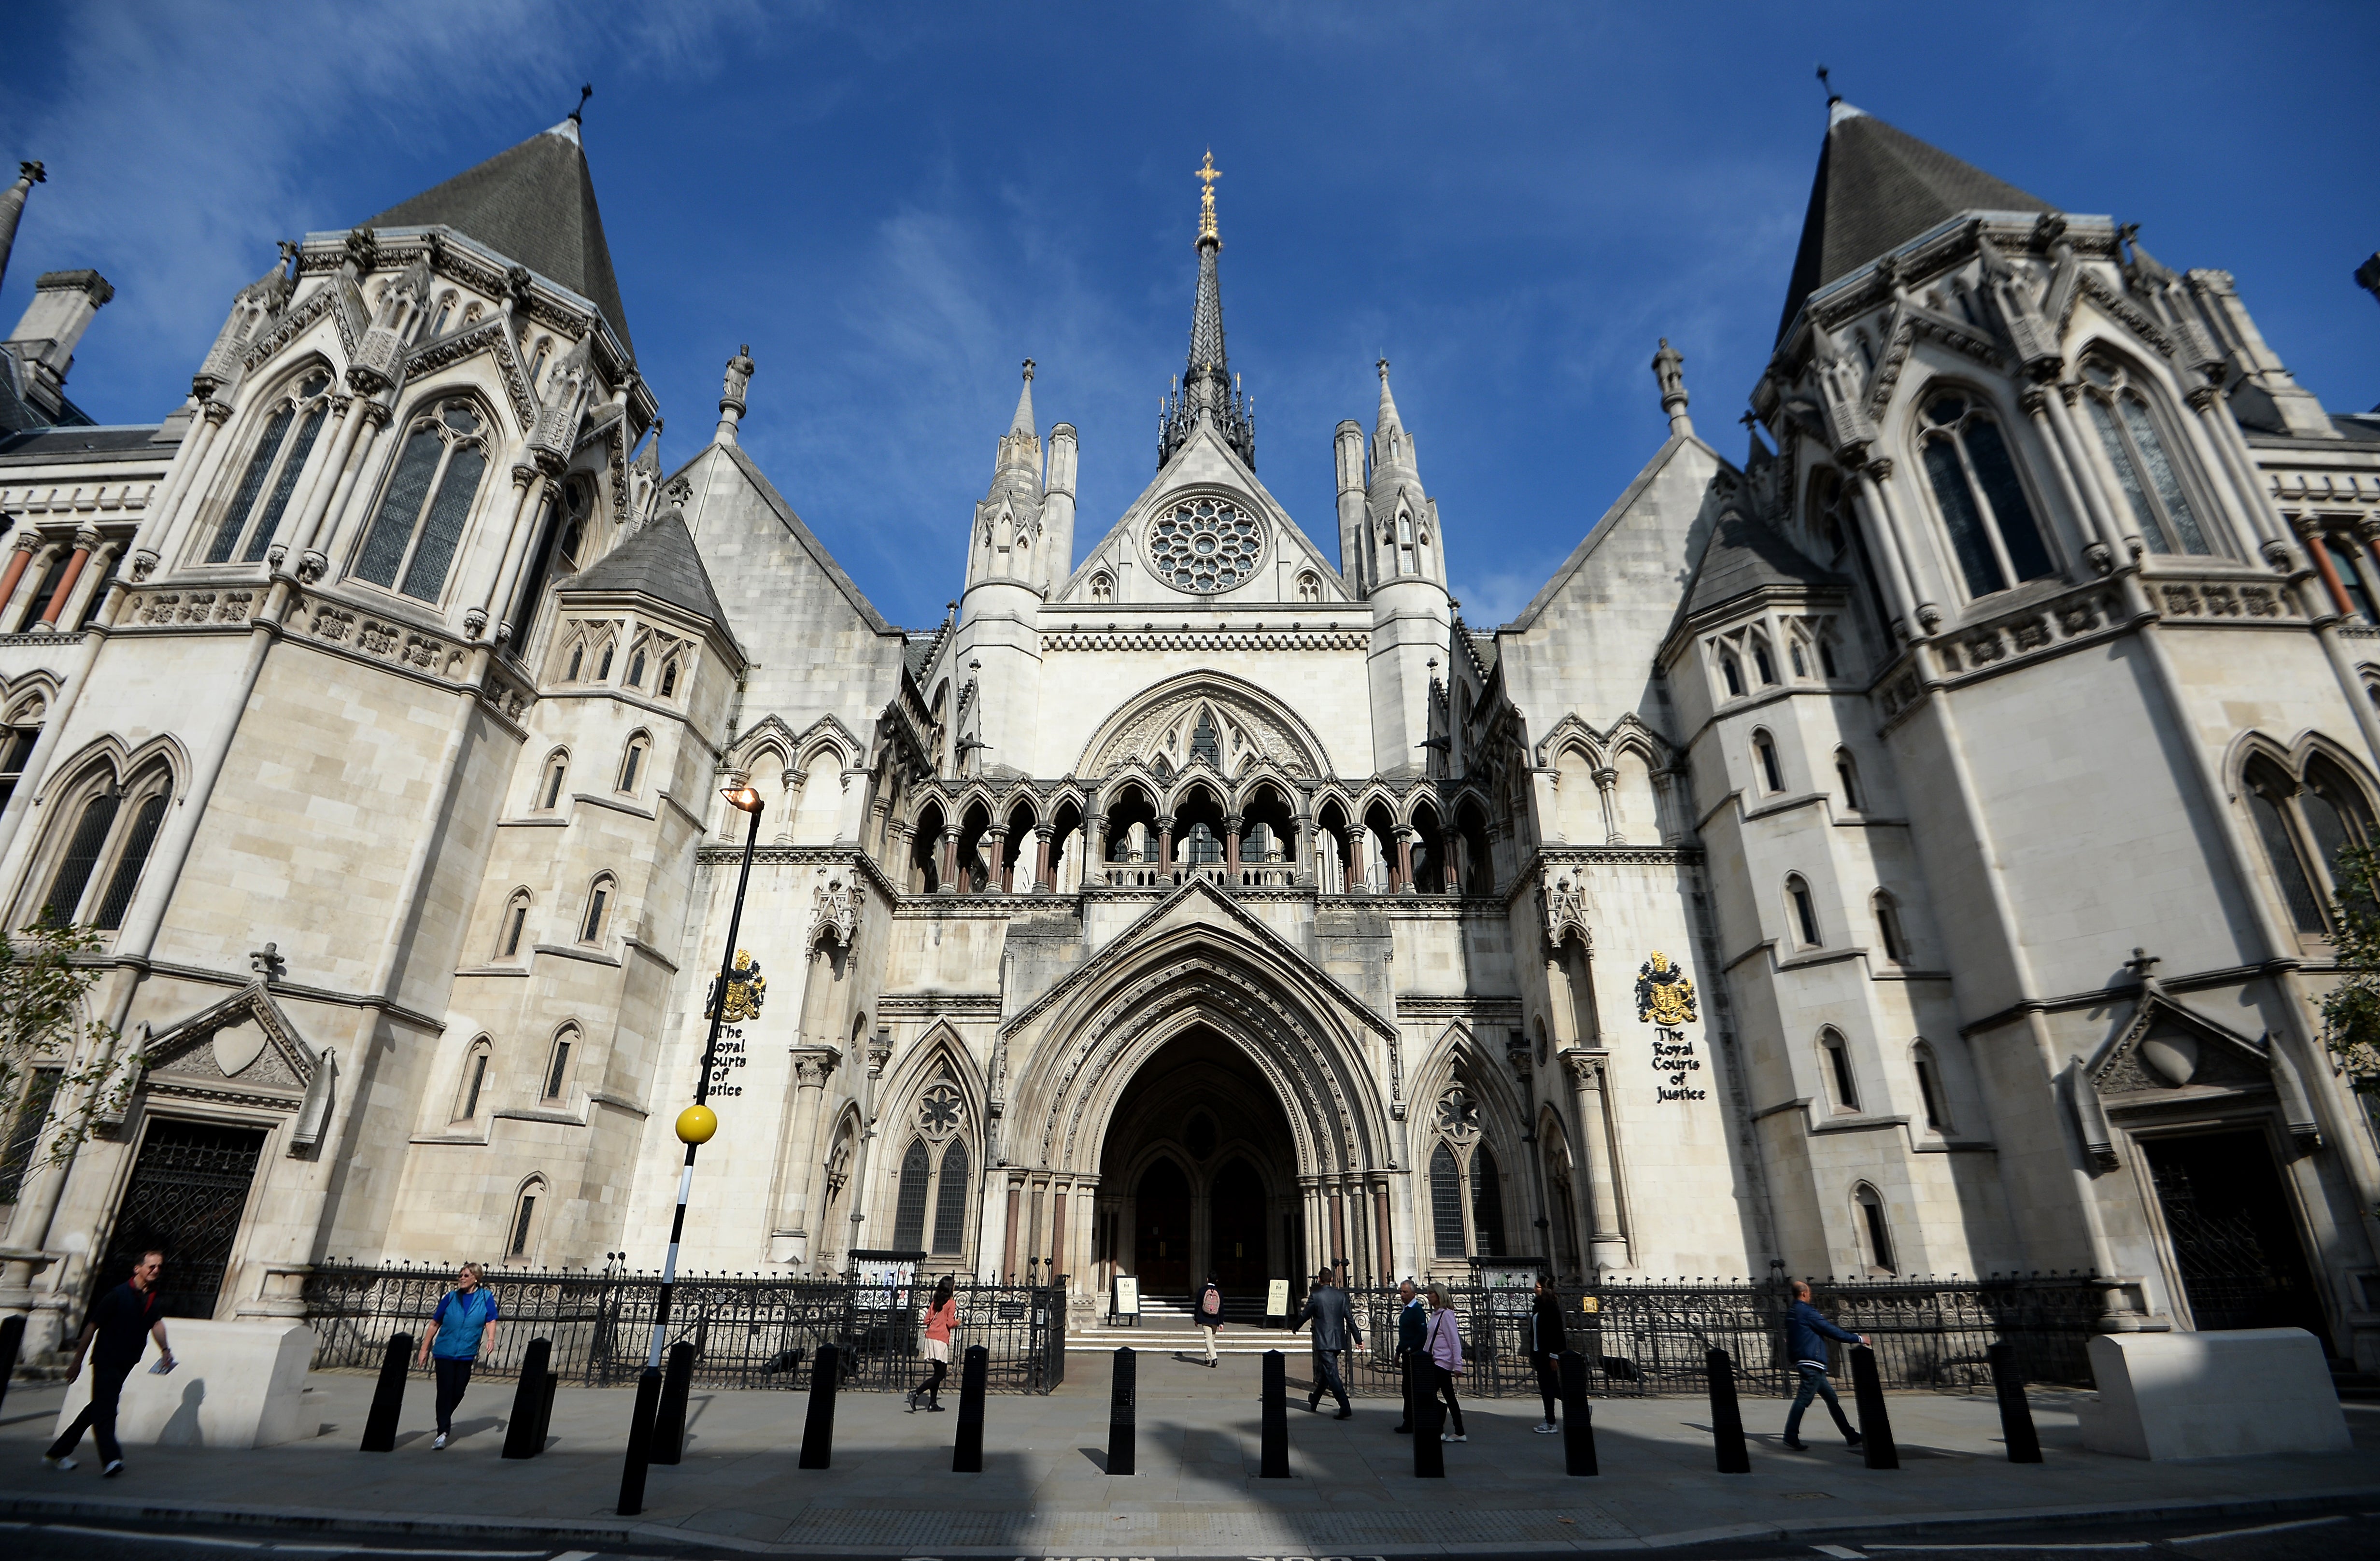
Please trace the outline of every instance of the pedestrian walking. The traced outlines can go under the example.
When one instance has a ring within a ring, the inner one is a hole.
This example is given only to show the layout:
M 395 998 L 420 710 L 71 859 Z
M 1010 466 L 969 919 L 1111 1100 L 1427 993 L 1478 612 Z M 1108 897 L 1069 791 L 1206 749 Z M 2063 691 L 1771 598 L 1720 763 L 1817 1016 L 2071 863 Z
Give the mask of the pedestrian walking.
M 1348 1295 L 1336 1285 L 1331 1269 L 1318 1271 L 1307 1301 L 1292 1330 L 1312 1324 L 1313 1390 L 1309 1395 L 1309 1412 L 1316 1412 L 1324 1391 L 1330 1392 L 1339 1406 L 1336 1419 L 1352 1419 L 1352 1406 L 1340 1373 L 1337 1356 L 1353 1344 L 1360 1347 L 1363 1341 Z
M 1529 1320 L 1529 1359 L 1535 1370 L 1544 1408 L 1544 1419 L 1534 1430 L 1542 1435 L 1560 1433 L 1555 1406 L 1560 1394 L 1559 1358 L 1566 1347 L 1565 1325 L 1560 1298 L 1551 1276 L 1541 1272 L 1536 1278 L 1534 1301 Z
M 1453 1379 L 1465 1369 L 1457 1319 L 1445 1289 L 1434 1284 L 1428 1289 L 1430 1315 L 1427 1326 L 1427 1351 L 1430 1372 L 1428 1398 L 1442 1398 L 1451 1423 L 1441 1434 L 1441 1441 L 1463 1444 L 1467 1441 Z
M 952 1334 L 957 1321 L 953 1277 L 945 1274 L 938 1283 L 930 1299 L 926 1323 L 924 1349 L 931 1368 L 926 1379 L 908 1393 L 908 1412 L 917 1412 L 922 1398 L 929 1412 L 944 1412 L 939 1402 L 939 1387 L 947 1376 L 950 1364 Z
M 1397 1434 L 1413 1434 L 1415 1422 L 1415 1394 L 1426 1382 L 1427 1308 L 1415 1282 L 1409 1277 L 1400 1285 L 1401 1308 L 1399 1313 L 1397 1354 L 1403 1397 L 1403 1419 L 1392 1430 Z
M 480 1349 L 492 1344 L 501 1312 L 494 1293 L 484 1287 L 481 1265 L 465 1262 L 457 1271 L 455 1287 L 443 1296 L 433 1313 L 431 1329 L 418 1350 L 417 1364 L 434 1364 L 436 1433 L 431 1448 L 443 1451 L 451 1438 L 453 1414 L 463 1398 Z
M 1822 1339 L 1865 1345 L 1867 1337 L 1848 1332 L 1832 1323 L 1812 1304 L 1810 1286 L 1797 1279 L 1791 1287 L 1793 1300 L 1786 1317 L 1788 1353 L 1799 1373 L 1800 1383 L 1784 1427 L 1783 1445 L 1792 1450 L 1805 1450 L 1805 1445 L 1798 1438 L 1802 1420 L 1814 1397 L 1822 1397 L 1831 1417 L 1851 1448 L 1862 1446 L 1862 1436 L 1845 1416 L 1828 1377 L 1828 1351 Z
M 1223 1297 L 1214 1277 L 1209 1274 L 1195 1301 L 1193 1312 L 1202 1336 L 1205 1350 L 1205 1363 L 1210 1370 L 1218 1366 L 1217 1336 L 1223 1324 Z
M 162 1358 L 152 1371 L 169 1373 L 176 1366 L 162 1316 L 157 1314 L 157 1281 L 162 1269 L 163 1252 L 144 1252 L 128 1279 L 101 1297 L 89 1314 L 67 1380 L 71 1383 L 81 1372 L 87 1355 L 92 1373 L 90 1402 L 44 1454 L 43 1462 L 64 1471 L 78 1467 L 72 1455 L 86 1429 L 92 1433 L 103 1464 L 103 1476 L 113 1478 L 125 1470 L 115 1429 L 122 1384 L 143 1357 L 147 1338 L 154 1337 Z

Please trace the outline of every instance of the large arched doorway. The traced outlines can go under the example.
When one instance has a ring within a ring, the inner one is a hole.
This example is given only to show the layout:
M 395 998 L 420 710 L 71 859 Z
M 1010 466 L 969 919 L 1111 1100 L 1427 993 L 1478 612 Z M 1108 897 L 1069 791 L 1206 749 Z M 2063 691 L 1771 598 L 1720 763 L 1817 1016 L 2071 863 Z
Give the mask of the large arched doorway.
M 1304 1238 L 1294 1144 L 1287 1117 L 1270 1084 L 1239 1048 L 1210 1031 L 1196 1028 L 1160 1048 L 1135 1074 L 1120 1098 L 1103 1142 L 1094 1228 L 1099 1288 L 1117 1274 L 1134 1275 L 1151 1300 L 1177 1301 L 1210 1273 L 1232 1300 L 1261 1301 L 1268 1279 L 1293 1278 L 1302 1271 Z

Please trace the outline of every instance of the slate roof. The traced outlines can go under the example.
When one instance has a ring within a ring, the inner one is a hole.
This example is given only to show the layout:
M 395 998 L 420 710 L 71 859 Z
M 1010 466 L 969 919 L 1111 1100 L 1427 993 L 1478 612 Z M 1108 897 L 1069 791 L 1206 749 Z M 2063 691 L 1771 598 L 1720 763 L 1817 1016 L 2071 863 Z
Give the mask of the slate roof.
M 97 427 L 90 424 L 49 425 L 37 423 L 23 430 L 9 430 L 0 425 L 0 454 L 28 459 L 108 455 L 152 449 L 159 451 L 161 459 L 171 459 L 176 442 L 158 441 L 159 424 Z
M 1843 577 L 1810 561 L 1772 528 L 1759 522 L 1730 515 L 1712 530 L 1687 596 L 1682 617 L 1689 618 L 1766 587 L 1844 585 Z
M 558 583 L 558 589 L 570 592 L 638 591 L 706 619 L 733 634 L 726 612 L 720 603 L 693 539 L 680 514 L 673 509 L 650 521 L 639 532 L 582 571 Z
M 1832 107 L 1778 333 L 1779 342 L 1812 292 L 1854 271 L 1963 211 L 2050 212 L 2055 207 L 1843 102 Z
M 577 125 L 567 120 L 370 219 L 369 227 L 449 225 L 493 250 L 592 301 L 633 356 L 634 351 Z

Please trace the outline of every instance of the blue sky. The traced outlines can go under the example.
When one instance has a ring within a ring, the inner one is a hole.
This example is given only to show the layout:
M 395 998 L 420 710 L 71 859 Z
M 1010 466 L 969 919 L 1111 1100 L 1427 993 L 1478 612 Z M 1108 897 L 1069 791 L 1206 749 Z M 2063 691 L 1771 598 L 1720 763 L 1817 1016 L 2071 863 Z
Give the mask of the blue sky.
M 1453 582 L 1474 623 L 1499 623 L 1524 603 L 1652 454 L 1665 432 L 1647 364 L 1663 334 L 1682 350 L 1699 428 L 1725 452 L 1770 345 L 1824 124 L 1817 60 L 1852 102 L 2067 209 L 2131 220 L 2167 264 L 2228 268 L 2277 351 L 2334 411 L 2380 402 L 2380 308 L 2350 274 L 2380 241 L 2380 163 L 2370 148 L 2380 6 L 1998 5 L 1955 13 L 1878 6 L 717 6 L 419 0 L 401 7 L 9 3 L 12 80 L 0 103 L 0 157 L 45 160 L 0 300 L 0 322 L 16 319 L 40 270 L 95 265 L 119 290 L 84 341 L 69 390 L 101 421 L 152 421 L 177 403 L 235 289 L 267 269 L 276 237 L 347 226 L 558 120 L 593 81 L 585 135 L 641 367 L 662 400 L 672 466 L 710 436 L 722 362 L 746 341 L 759 363 L 745 443 L 879 606 L 899 623 L 929 624 L 959 586 L 965 528 L 1030 356 L 1041 423 L 1074 421 L 1082 438 L 1080 545 L 1087 548 L 1153 475 L 1157 403 L 1187 345 L 1199 153 L 1216 151 L 1230 355 L 1257 406 L 1259 476 L 1329 552 L 1335 551 L 1330 434 L 1343 417 L 1370 422 L 1382 353 L 1446 525 Z

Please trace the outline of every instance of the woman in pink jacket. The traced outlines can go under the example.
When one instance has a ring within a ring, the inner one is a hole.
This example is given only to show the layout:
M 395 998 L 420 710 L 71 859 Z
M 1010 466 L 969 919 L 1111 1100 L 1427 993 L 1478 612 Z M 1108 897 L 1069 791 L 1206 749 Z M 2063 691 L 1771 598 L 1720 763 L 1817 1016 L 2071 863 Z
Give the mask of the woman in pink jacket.
M 947 1376 L 950 1360 L 952 1334 L 957 1320 L 953 1278 L 946 1274 L 933 1291 L 925 1324 L 925 1353 L 932 1367 L 928 1377 L 907 1395 L 908 1412 L 916 1412 L 922 1398 L 929 1412 L 943 1412 L 938 1400 L 939 1386 Z
M 1427 1398 L 1442 1398 L 1451 1420 L 1451 1427 L 1440 1434 L 1442 1442 L 1463 1443 L 1467 1441 L 1454 1385 L 1454 1376 L 1462 1372 L 1464 1364 L 1458 1321 L 1443 1287 L 1432 1284 L 1427 1290 L 1431 1313 L 1425 1339 L 1432 1377 Z

